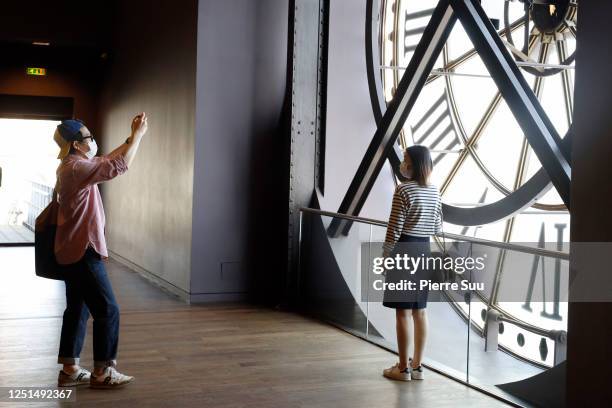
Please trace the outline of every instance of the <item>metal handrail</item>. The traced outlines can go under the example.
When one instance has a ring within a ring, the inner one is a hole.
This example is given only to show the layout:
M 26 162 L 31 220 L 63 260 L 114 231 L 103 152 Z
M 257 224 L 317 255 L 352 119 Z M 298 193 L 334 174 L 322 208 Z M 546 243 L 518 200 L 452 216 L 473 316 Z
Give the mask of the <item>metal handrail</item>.
M 498 349 L 499 324 L 503 322 L 514 325 L 529 332 L 548 338 L 555 342 L 554 355 L 554 366 L 566 359 L 567 330 L 545 329 L 526 322 L 509 314 L 494 304 L 487 312 L 486 322 L 482 334 L 485 339 L 485 351 L 492 351 Z M 441 238 L 463 241 L 499 248 L 503 250 L 509 250 L 559 259 L 569 260 L 569 254 L 562 252 L 543 249 L 470 237 L 456 234 L 441 233 L 435 235 Z M 382 227 L 386 227 L 389 223 L 379 220 L 354 216 L 304 207 L 299 211 L 306 213 L 338 218 Z M 507 350 L 512 354 L 519 355 L 509 350 Z M 539 366 L 542 364 L 531 361 Z
M 509 243 L 495 241 L 455 234 L 447 233 L 440 233 L 435 235 L 441 238 L 446 238 L 459 241 L 464 241 L 491 247 L 519 252 L 564 260 L 570 260 L 569 253 L 525 246 Z M 305 207 L 299 209 L 302 212 L 316 214 L 331 217 L 344 219 L 376 226 L 387 227 L 388 223 L 383 221 L 369 218 L 359 217 Z

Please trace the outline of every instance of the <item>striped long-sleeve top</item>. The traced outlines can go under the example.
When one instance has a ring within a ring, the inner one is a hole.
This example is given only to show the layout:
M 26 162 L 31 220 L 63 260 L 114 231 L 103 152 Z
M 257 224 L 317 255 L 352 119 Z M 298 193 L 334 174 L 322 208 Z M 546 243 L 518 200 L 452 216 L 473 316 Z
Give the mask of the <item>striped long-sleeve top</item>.
M 393 198 L 392 207 L 383 248 L 385 257 L 389 255 L 402 234 L 420 237 L 428 237 L 441 231 L 442 227 L 442 206 L 439 192 L 436 186 L 432 185 L 425 186 L 421 186 L 415 181 L 409 181 L 397 186 Z

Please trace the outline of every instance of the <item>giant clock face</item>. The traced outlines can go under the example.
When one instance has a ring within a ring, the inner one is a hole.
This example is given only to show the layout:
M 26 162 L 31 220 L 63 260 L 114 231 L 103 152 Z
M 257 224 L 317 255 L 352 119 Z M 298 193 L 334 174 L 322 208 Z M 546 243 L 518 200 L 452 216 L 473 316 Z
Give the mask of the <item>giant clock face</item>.
M 554 187 L 531 190 L 526 198 L 522 189 L 542 167 L 513 115 L 460 23 L 455 26 L 434 69 L 406 121 L 398 142 L 402 148 L 415 144 L 427 145 L 431 150 L 435 166 L 434 181 L 441 190 L 443 201 L 447 206 L 469 210 L 469 217 L 454 224 L 445 223 L 445 231 L 505 242 L 569 242 L 569 214 Z M 576 25 L 577 3 L 570 0 L 558 0 L 526 7 L 522 1 L 483 0 L 482 5 L 491 18 L 497 19 L 499 33 L 559 134 L 565 136 L 571 126 L 573 106 L 574 56 L 576 45 Z M 437 3 L 437 0 L 372 0 L 372 17 L 378 17 L 379 53 L 373 54 L 371 64 L 380 68 L 380 81 L 369 89 L 379 93 L 371 101 L 390 101 Z M 494 307 L 540 328 L 565 330 L 567 326 L 566 311 L 563 304 L 554 319 L 543 310 L 528 310 L 520 304 L 502 304 L 486 295 L 472 303 L 472 311 Z M 542 356 L 542 343 L 551 350 L 554 345 L 532 332 L 520 330 L 514 327 L 512 337 L 500 338 L 501 345 L 523 357 L 547 366 L 552 365 L 550 355 Z M 496 207 L 497 217 L 478 225 L 479 210 L 485 206 Z M 522 346 L 526 343 L 536 344 L 529 352 Z M 504 277 L 504 266 L 502 262 L 497 273 Z M 466 306 L 457 301 L 457 309 L 465 311 Z M 522 344 L 517 344 L 516 338 L 522 338 Z M 483 321 L 475 323 L 482 327 Z
M 483 225 L 466 220 L 460 223 L 469 227 L 447 225 L 448 232 L 467 233 L 490 239 L 520 242 L 532 242 L 538 239 L 543 222 L 547 238 L 556 240 L 555 224 L 564 223 L 569 226 L 569 216 L 555 188 L 544 189 L 531 196 L 527 206 L 515 207 L 503 203 L 503 198 L 510 198 L 542 167 L 519 126 L 461 25 L 457 23 L 432 74 L 410 114 L 399 139 L 399 145 L 424 144 L 432 150 L 435 165 L 434 180 L 440 188 L 445 204 L 478 211 L 478 207 L 499 203 L 499 216 Z M 490 0 L 484 3 L 485 9 L 499 19 L 499 31 L 559 134 L 566 135 L 571 124 L 573 104 L 573 65 L 576 42 L 576 4 L 568 0 L 560 0 L 550 5 L 532 5 L 528 12 L 529 20 L 526 24 L 524 3 L 517 1 Z M 381 0 L 380 25 L 381 39 L 379 60 L 375 62 L 381 69 L 383 98 L 386 102 L 391 99 L 436 4 L 436 0 Z M 564 237 L 569 237 L 569 228 L 565 228 Z

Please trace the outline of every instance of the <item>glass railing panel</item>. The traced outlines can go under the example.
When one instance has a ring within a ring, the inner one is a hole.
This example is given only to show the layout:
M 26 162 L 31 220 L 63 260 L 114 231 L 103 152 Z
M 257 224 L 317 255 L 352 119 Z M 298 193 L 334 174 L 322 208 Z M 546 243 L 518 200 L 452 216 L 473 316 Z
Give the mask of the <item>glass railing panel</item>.
M 547 375 L 559 376 L 564 367 L 567 324 L 567 297 L 569 270 L 569 262 L 567 258 L 528 252 L 529 247 L 550 250 L 552 254 L 565 248 L 556 244 L 515 243 L 520 249 L 498 249 L 493 251 L 478 244 L 474 245 L 475 251 L 487 252 L 486 270 L 480 275 L 486 290 L 474 292 L 471 318 L 472 334 L 469 345 L 469 382 L 494 392 L 506 393 L 525 400 L 542 400 L 532 394 L 535 388 L 528 385 Z
M 362 245 L 370 241 L 371 226 L 364 223 L 355 223 L 347 236 L 341 234 L 338 238 L 329 237 L 326 230 L 335 218 L 311 213 L 303 213 L 301 227 L 299 295 L 301 304 L 305 311 L 340 327 L 348 331 L 365 338 L 367 333 L 367 302 L 361 300 L 360 252 Z
M 563 382 L 564 377 L 567 333 L 567 306 L 569 278 L 569 245 L 565 243 L 504 243 L 451 234 L 434 237 L 430 243 L 431 259 L 443 259 L 444 267 L 431 267 L 428 277 L 433 288 L 429 292 L 427 311 L 429 326 L 424 361 L 428 367 L 519 404 L 558 400 L 562 392 L 537 385 Z M 349 234 L 331 238 L 325 235 L 332 216 L 345 221 L 347 217 L 332 213 L 310 214 L 320 231 L 310 237 L 320 241 L 303 252 L 303 256 L 317 258 L 315 269 L 310 266 L 309 296 L 321 297 L 326 286 L 311 281 L 329 279 L 332 269 L 326 263 L 333 265 L 347 287 L 342 298 L 353 297 L 351 306 L 342 305 L 330 296 L 333 306 L 324 302 L 327 319 L 349 328 L 370 341 L 397 351 L 395 311 L 382 305 L 383 295 L 373 287 L 377 280 L 387 281 L 387 265 L 383 268 L 384 274 L 373 272 L 381 263 L 374 258 L 382 258 L 386 227 L 385 222 L 349 216 L 351 226 Z M 579 297 L 578 301 L 589 301 L 593 298 L 608 298 L 599 291 L 594 296 L 585 284 L 577 285 L 574 278 L 572 285 L 574 298 Z M 360 310 L 360 319 L 346 319 L 351 310 Z M 311 218 L 308 229 L 314 226 Z
M 463 305 L 467 305 L 465 292 L 460 289 L 454 290 L 440 290 L 430 289 L 427 298 L 426 314 L 428 323 L 427 338 L 423 360 L 425 365 L 429 368 L 439 371 L 463 381 L 467 379 L 467 363 L 468 329 L 466 324 L 467 318 L 463 316 L 461 312 Z M 393 350 L 397 352 L 397 345 L 395 325 L 395 311 L 383 305 L 378 295 L 370 295 L 368 305 L 368 339 Z M 381 256 L 382 247 L 385 237 L 386 227 L 380 226 L 373 226 L 371 250 L 374 256 Z M 424 279 L 439 283 L 442 279 L 441 272 L 436 267 L 428 268 L 426 275 L 420 276 L 417 283 Z M 443 246 L 442 241 L 432 239 L 429 245 L 432 258 L 437 258 L 442 251 Z M 411 327 L 410 354 L 413 354 L 413 344 L 414 328 Z M 398 244 L 407 250 L 399 252 L 411 252 L 409 244 Z M 369 279 L 370 286 L 375 277 Z

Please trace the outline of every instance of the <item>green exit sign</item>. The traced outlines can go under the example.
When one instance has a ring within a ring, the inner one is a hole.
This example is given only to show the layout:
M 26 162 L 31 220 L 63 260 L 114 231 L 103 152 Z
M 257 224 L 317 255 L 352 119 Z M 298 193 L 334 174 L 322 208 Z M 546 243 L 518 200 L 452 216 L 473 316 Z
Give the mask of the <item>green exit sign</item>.
M 46 76 L 46 68 L 31 67 L 27 67 L 26 72 L 27 70 L 27 75 L 42 76 Z

